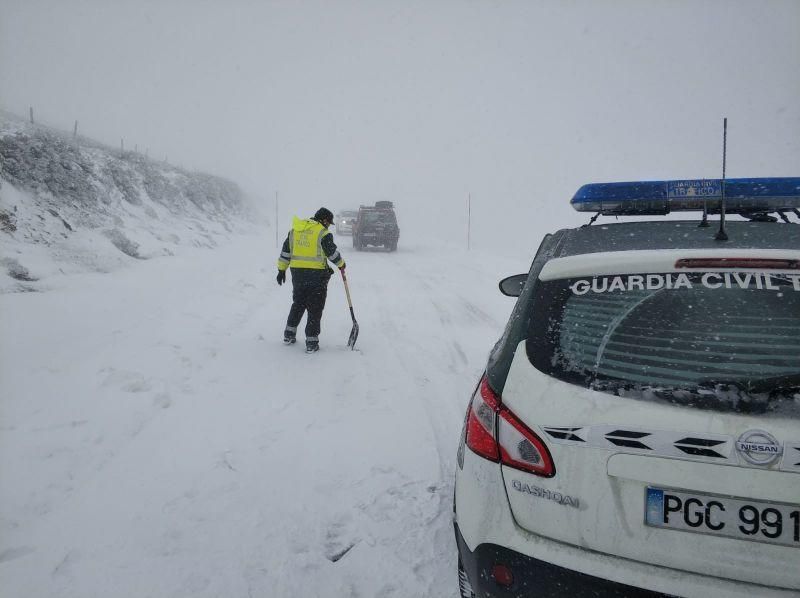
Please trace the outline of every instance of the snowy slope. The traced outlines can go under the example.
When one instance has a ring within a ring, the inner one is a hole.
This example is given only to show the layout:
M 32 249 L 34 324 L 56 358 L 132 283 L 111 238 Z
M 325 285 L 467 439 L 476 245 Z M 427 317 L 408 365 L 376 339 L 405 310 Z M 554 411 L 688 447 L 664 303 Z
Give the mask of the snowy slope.
M 331 282 L 318 355 L 305 355 L 301 345 L 283 346 L 280 339 L 290 301 L 290 288 L 276 286 L 274 232 L 241 238 L 215 249 L 183 248 L 179 255 L 136 262 L 109 275 L 89 273 L 51 279 L 47 292 L 0 294 L 0 584 L 4 595 L 45 597 L 311 596 L 456 596 L 456 560 L 451 519 L 452 479 L 457 443 L 468 398 L 514 303 L 497 291 L 496 280 L 505 275 L 528 270 L 530 255 L 514 260 L 444 248 L 402 245 L 396 254 L 351 251 L 348 238 L 337 239 L 345 253 L 355 311 L 362 330 L 354 353 L 345 346 L 351 323 L 340 278 Z
M 214 247 L 255 220 L 252 208 L 236 183 L 208 174 L 186 171 L 131 151 L 121 152 L 80 136 L 76 138 L 50 127 L 30 124 L 0 111 L 0 293 L 36 290 L 43 286 L 29 284 L 62 273 L 114 270 L 134 260 L 172 254 L 182 246 Z

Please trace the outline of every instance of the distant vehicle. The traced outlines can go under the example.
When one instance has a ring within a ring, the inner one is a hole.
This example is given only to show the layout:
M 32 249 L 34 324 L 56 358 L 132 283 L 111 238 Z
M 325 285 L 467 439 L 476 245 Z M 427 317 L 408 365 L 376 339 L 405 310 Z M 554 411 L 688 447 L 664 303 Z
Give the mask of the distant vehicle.
M 726 230 L 699 226 L 697 221 L 655 219 L 563 229 L 544 237 L 528 272 L 501 280 L 500 291 L 518 299 L 503 333 L 492 351 L 469 404 L 457 456 L 454 511 L 461 597 L 606 596 L 771 597 L 800 595 L 800 225 L 789 221 L 790 213 L 800 217 L 800 177 L 595 184 L 583 186 L 570 202 L 577 210 L 615 216 L 650 216 L 706 208 L 719 214 L 724 184 L 726 212 L 743 215 L 751 221 L 728 221 Z
M 353 247 L 360 251 L 368 246 L 382 246 L 390 251 L 396 251 L 400 233 L 392 201 L 377 201 L 374 206 L 360 206 L 353 230 Z
M 336 214 L 334 220 L 337 235 L 352 235 L 353 228 L 358 212 L 354 210 L 352 211 L 342 211 Z

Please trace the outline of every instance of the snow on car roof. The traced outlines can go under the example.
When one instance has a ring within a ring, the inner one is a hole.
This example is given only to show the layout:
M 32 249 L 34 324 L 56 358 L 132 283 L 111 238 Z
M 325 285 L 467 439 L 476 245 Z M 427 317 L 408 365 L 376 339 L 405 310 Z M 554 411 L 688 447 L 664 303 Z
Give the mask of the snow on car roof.
M 726 225 L 730 240 L 722 242 L 714 239 L 715 224 L 712 220 L 709 228 L 698 228 L 699 221 L 685 221 L 665 220 L 661 221 L 632 222 L 596 225 L 564 230 L 555 257 L 605 252 L 634 250 L 750 248 L 755 249 L 800 249 L 800 225 L 765 222 L 729 221 Z

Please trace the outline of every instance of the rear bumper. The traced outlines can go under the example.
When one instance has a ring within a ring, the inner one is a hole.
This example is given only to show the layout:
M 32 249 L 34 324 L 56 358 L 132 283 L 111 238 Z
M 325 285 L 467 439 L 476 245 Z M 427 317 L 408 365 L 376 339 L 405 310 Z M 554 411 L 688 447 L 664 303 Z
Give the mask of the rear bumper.
M 399 241 L 399 235 L 390 235 L 365 233 L 363 234 L 356 234 L 357 239 L 364 244 L 373 245 L 381 245 L 394 244 Z
M 494 544 L 479 544 L 474 552 L 469 550 L 462 536 L 457 523 L 455 523 L 455 536 L 462 565 L 477 597 L 482 598 L 529 598 L 551 596 L 569 596 L 575 598 L 665 598 L 667 595 L 641 589 L 588 575 L 549 563 Z M 513 586 L 507 588 L 498 585 L 491 576 L 492 568 L 499 563 L 511 568 L 514 578 Z
M 657 596 L 672 595 L 688 598 L 799 598 L 798 590 L 756 584 L 665 567 L 586 549 L 531 533 L 518 526 L 512 517 L 500 466 L 484 459 L 465 449 L 462 467 L 456 467 L 454 516 L 458 549 L 469 580 L 479 597 L 542 596 Z M 501 562 L 512 568 L 515 578 L 514 587 L 509 591 L 497 585 L 491 577 L 492 566 Z M 540 586 L 540 580 L 552 587 L 558 588 L 555 592 Z M 587 582 L 593 589 L 593 593 L 586 594 Z M 498 561 L 499 556 L 510 560 Z

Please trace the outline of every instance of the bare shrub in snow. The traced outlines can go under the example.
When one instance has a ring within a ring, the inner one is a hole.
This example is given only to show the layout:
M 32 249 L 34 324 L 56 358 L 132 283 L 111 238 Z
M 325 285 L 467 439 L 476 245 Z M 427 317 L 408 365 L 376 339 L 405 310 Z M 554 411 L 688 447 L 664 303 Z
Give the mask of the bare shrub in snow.
M 7 269 L 8 275 L 17 280 L 30 282 L 38 280 L 38 279 L 32 276 L 29 271 L 14 258 L 3 258 L 0 262 Z
M 108 238 L 115 247 L 128 256 L 138 259 L 142 259 L 138 252 L 139 244 L 129 239 L 121 230 L 115 228 L 104 231 L 104 235 Z
M 16 217 L 13 213 L 2 210 L 0 210 L 0 230 L 11 233 L 17 231 L 16 221 Z

